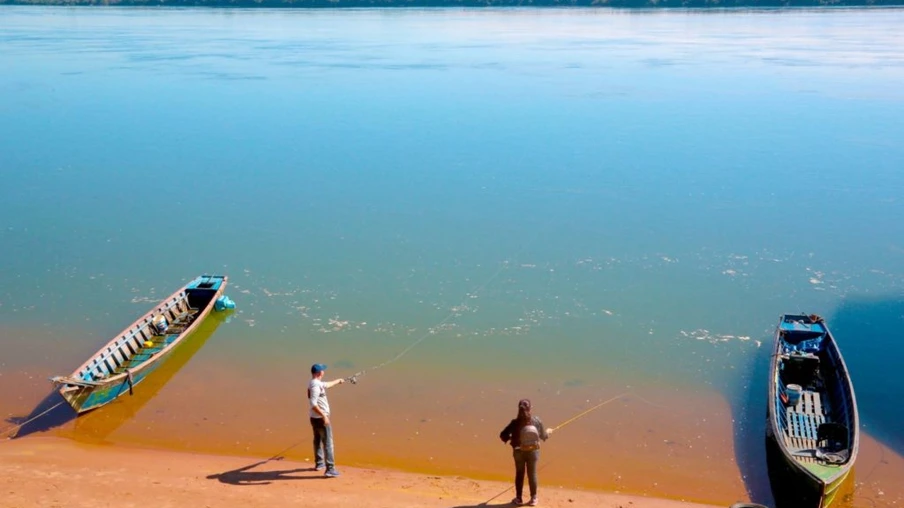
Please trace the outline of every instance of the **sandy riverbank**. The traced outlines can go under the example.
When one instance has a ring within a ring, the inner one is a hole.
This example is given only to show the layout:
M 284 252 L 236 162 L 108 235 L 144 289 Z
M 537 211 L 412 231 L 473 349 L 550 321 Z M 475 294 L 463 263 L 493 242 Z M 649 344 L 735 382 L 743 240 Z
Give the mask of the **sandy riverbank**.
M 340 479 L 324 479 L 320 473 L 312 471 L 309 463 L 277 459 L 266 461 L 252 458 L 191 454 L 132 448 L 83 445 L 61 438 L 35 437 L 0 442 L 0 506 L 9 507 L 180 506 L 238 506 L 247 507 L 302 506 L 374 508 L 380 507 L 459 508 L 508 505 L 513 495 L 508 483 L 380 470 L 344 467 Z M 541 486 L 541 507 L 663 508 L 702 507 L 708 506 L 676 501 Z

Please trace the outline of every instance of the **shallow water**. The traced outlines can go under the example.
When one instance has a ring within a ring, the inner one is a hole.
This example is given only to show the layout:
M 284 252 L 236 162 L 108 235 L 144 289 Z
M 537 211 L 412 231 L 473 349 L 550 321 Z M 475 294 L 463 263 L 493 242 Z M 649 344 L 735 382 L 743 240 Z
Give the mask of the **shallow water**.
M 226 272 L 238 311 L 211 324 L 136 396 L 75 420 L 59 417 L 46 431 L 80 440 L 264 456 L 310 457 L 303 393 L 311 362 L 327 362 L 333 377 L 368 370 L 359 384 L 332 390 L 339 464 L 373 465 L 486 478 L 507 478 L 511 458 L 496 436 L 526 395 L 544 420 L 554 426 L 614 396 L 628 394 L 569 424 L 544 447 L 542 482 L 730 504 L 745 499 L 771 504 L 762 440 L 769 339 L 779 313 L 805 311 L 826 316 L 851 367 L 870 450 L 858 463 L 852 506 L 893 506 L 904 501 L 904 490 L 890 480 L 904 471 L 900 403 L 904 385 L 880 360 L 904 350 L 894 331 L 904 311 L 902 202 L 904 139 L 904 10 L 842 9 L 821 11 L 403 10 L 312 11 L 0 8 L 0 211 L 0 341 L 0 412 L 14 422 L 32 413 L 50 390 L 46 377 L 69 372 L 111 336 L 199 272 Z

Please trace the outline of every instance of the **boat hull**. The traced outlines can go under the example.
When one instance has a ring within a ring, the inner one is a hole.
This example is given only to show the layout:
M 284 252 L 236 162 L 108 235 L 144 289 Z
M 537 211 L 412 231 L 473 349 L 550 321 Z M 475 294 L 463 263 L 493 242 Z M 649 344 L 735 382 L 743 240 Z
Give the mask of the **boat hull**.
M 68 390 L 63 389 L 60 393 L 70 406 L 80 414 L 100 407 L 123 395 L 133 392 L 140 383 L 170 356 L 172 349 L 166 355 L 156 358 L 145 368 L 139 373 L 133 374 L 131 387 L 128 379 L 115 382 L 96 387 L 85 387 Z

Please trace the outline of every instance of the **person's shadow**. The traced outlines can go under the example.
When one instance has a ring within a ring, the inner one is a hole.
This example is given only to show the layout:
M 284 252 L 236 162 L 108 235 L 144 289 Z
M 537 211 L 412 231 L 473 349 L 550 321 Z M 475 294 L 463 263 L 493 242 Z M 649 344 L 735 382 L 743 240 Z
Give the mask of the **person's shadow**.
M 460 505 L 451 508 L 480 508 L 491 507 L 516 506 L 510 502 L 501 502 L 496 500 L 506 495 L 514 489 L 511 485 L 504 490 L 487 500 L 477 504 Z
M 307 472 L 314 472 L 316 468 L 310 467 L 281 470 L 261 471 L 249 471 L 252 469 L 272 461 L 280 461 L 284 457 L 278 457 L 264 460 L 236 469 L 215 474 L 209 475 L 205 478 L 237 486 L 267 485 L 275 481 L 292 480 L 314 480 L 327 478 L 323 474 L 311 475 L 296 475 L 296 473 Z

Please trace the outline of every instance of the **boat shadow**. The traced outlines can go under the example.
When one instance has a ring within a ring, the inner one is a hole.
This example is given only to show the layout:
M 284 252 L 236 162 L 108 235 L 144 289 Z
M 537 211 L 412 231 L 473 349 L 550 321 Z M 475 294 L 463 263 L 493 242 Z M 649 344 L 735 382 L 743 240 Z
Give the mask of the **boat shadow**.
M 276 481 L 299 480 L 315 480 L 330 479 L 311 467 L 276 470 L 258 471 L 250 471 L 253 469 L 273 461 L 281 461 L 283 456 L 264 460 L 232 470 L 209 475 L 205 478 L 236 486 L 252 486 L 267 485 Z M 304 472 L 317 474 L 297 475 Z
M 775 503 L 770 482 L 767 456 L 763 441 L 766 431 L 767 391 L 766 381 L 769 371 L 769 348 L 759 348 L 751 366 L 747 377 L 738 381 L 742 384 L 735 393 L 739 394 L 736 400 L 731 404 L 734 423 L 733 433 L 735 457 L 748 497 L 752 502 L 774 507 Z
M 6 419 L 9 424 L 21 426 L 9 438 L 18 439 L 36 433 L 45 432 L 54 428 L 62 426 L 74 420 L 78 415 L 56 390 L 49 393 L 27 416 L 13 416 Z
M 896 373 L 895 361 L 904 351 L 904 344 L 900 331 L 904 325 L 904 297 L 847 297 L 828 318 L 828 323 L 838 343 L 852 379 L 862 426 L 868 426 L 871 436 L 877 438 L 899 455 L 904 455 L 904 434 L 900 430 L 904 415 L 904 405 L 895 402 L 888 395 L 904 393 L 904 378 Z
M 14 425 L 22 425 L 10 438 L 20 438 L 61 427 L 74 420 L 76 424 L 71 437 L 77 440 L 95 443 L 102 442 L 113 432 L 136 415 L 140 409 L 153 399 L 166 384 L 181 370 L 212 336 L 221 323 L 228 321 L 232 311 L 211 313 L 193 334 L 179 347 L 153 372 L 141 383 L 137 385 L 132 395 L 125 395 L 100 408 L 90 411 L 79 416 L 56 390 L 51 391 L 27 416 L 11 417 L 7 421 Z

